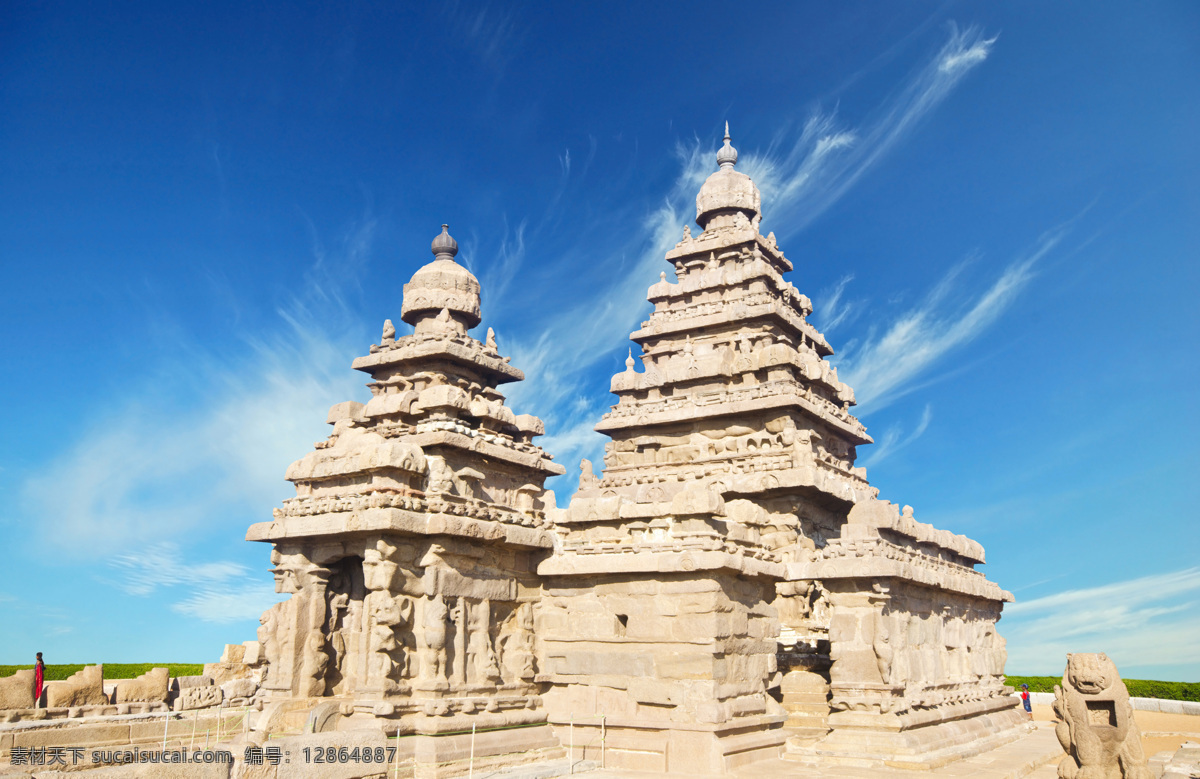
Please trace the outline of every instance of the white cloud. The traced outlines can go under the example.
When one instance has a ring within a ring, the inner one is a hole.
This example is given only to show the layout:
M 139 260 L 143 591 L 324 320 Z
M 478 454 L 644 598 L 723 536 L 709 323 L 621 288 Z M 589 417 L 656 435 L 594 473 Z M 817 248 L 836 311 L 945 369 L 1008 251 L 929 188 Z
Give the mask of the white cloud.
M 227 589 L 202 589 L 184 600 L 173 605 L 171 610 L 211 623 L 225 624 L 245 620 L 256 620 L 272 605 L 282 599 L 268 582 L 248 582 L 239 586 Z
M 110 564 L 123 573 L 125 578 L 121 586 L 126 592 L 136 595 L 149 595 L 161 587 L 171 587 L 179 585 L 198 586 L 216 586 L 248 574 L 248 570 L 243 565 L 231 562 L 196 563 L 186 563 L 180 554 L 178 545 L 171 542 L 160 542 L 138 550 L 136 553 L 117 555 Z
M 458 0 L 451 0 L 440 7 L 446 16 L 454 34 L 447 37 L 463 41 L 466 49 L 480 58 L 483 63 L 496 70 L 502 70 L 517 50 L 523 36 L 523 30 L 518 23 L 515 10 L 507 7 L 493 8 L 488 2 L 481 5 L 473 4 L 469 7 Z
M 243 565 L 226 561 L 199 563 L 186 561 L 180 553 L 178 545 L 170 542 L 160 542 L 131 554 L 123 554 L 113 559 L 112 566 L 124 574 L 124 580 L 119 586 L 132 595 L 147 596 L 162 588 L 185 587 L 190 594 L 170 607 L 175 611 L 212 623 L 230 623 L 247 619 L 256 619 L 268 608 L 283 597 L 275 593 L 272 584 L 258 579 Z
M 994 283 L 973 300 L 951 295 L 955 282 L 966 263 L 961 263 L 950 271 L 917 307 L 902 314 L 885 327 L 873 329 L 861 343 L 847 344 L 836 362 L 842 379 L 854 388 L 860 408 L 872 412 L 877 411 L 915 388 L 913 380 L 924 373 L 946 354 L 976 338 L 996 321 L 1033 277 L 1035 264 L 1060 242 L 1064 234 L 1064 228 L 1058 228 L 1043 236 L 1032 251 L 1012 262 Z
M 856 319 L 861 310 L 860 305 L 855 301 L 850 301 L 844 297 L 847 285 L 855 278 L 849 274 L 842 277 L 832 290 L 818 296 L 814 303 L 814 310 L 813 321 L 820 331 L 827 335 L 840 325 L 849 323 Z
M 984 39 L 979 28 L 971 27 L 961 31 L 952 24 L 949 38 L 937 54 L 911 77 L 892 99 L 880 107 L 875 116 L 856 129 L 839 126 L 836 113 L 815 112 L 808 120 L 799 135 L 789 139 L 785 131 L 778 136 L 765 154 L 746 154 L 740 166 L 760 185 L 766 212 L 763 221 L 779 225 L 780 236 L 787 236 L 810 224 L 839 199 L 871 168 L 882 159 L 949 95 L 966 74 L 985 61 L 996 38 Z
M 1105 652 L 1120 668 L 1131 667 L 1167 666 L 1200 670 L 1195 647 L 1200 646 L 1200 567 L 1126 580 L 1090 588 L 1070 590 L 1005 606 L 1001 629 L 1008 641 L 1010 671 L 1021 674 L 1060 673 L 1068 652 Z
M 95 556 L 180 537 L 234 516 L 239 527 L 248 519 L 269 519 L 271 507 L 291 492 L 282 475 L 288 463 L 302 455 L 323 432 L 323 420 L 330 404 L 363 395 L 362 380 L 348 366 L 366 338 L 349 313 L 345 284 L 368 253 L 375 224 L 369 218 L 351 230 L 332 254 L 314 239 L 315 261 L 303 290 L 279 310 L 281 325 L 274 332 L 246 339 L 239 353 L 214 353 L 196 341 L 179 341 L 175 359 L 159 367 L 152 381 L 136 398 L 84 433 L 22 486 L 22 503 L 30 524 L 66 554 Z
M 915 429 L 906 437 L 901 426 L 894 426 L 885 432 L 875 443 L 871 448 L 869 456 L 858 464 L 864 467 L 871 468 L 904 448 L 922 436 L 927 429 L 932 419 L 932 413 L 931 406 L 927 404 L 924 409 Z
M 612 401 L 604 391 L 580 392 L 584 373 L 598 361 L 612 358 L 646 309 L 645 291 L 666 267 L 662 257 L 679 240 L 684 223 L 691 223 L 696 192 L 715 168 L 713 149 L 697 140 L 676 145 L 679 173 L 660 206 L 646 216 L 641 230 L 620 254 L 633 260 L 615 265 L 614 282 L 597 288 L 592 297 L 559 314 L 538 336 L 513 345 L 513 364 L 522 368 L 531 379 L 509 391 L 514 404 L 535 408 L 557 434 L 541 441 L 567 468 L 570 481 L 579 458 L 598 459 L 605 438 L 590 430 Z M 984 59 L 995 39 L 984 40 L 976 27 L 961 32 L 955 28 L 944 46 L 871 121 L 858 128 L 840 127 L 834 114 L 814 113 L 793 138 L 782 132 L 765 153 L 740 152 L 739 167 L 759 184 L 767 211 L 763 229 L 774 229 L 785 235 L 804 227 L 835 202 L 946 96 L 968 71 Z M 848 278 L 839 285 L 832 302 L 823 311 L 829 326 L 849 322 L 858 311 L 840 297 Z

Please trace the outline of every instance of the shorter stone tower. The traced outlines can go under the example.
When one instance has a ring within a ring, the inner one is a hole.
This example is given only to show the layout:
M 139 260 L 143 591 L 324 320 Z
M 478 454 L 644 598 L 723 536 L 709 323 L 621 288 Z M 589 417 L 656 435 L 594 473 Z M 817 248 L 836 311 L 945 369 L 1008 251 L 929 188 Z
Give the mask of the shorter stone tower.
M 498 351 L 491 328 L 484 343 L 467 334 L 480 323 L 479 281 L 454 259 L 458 247 L 445 225 L 431 246 L 435 257 L 405 284 L 401 316 L 415 331 L 399 339 L 390 320 L 385 323 L 382 340 L 352 366 L 371 375 L 369 403 L 341 402 L 329 411 L 332 434 L 287 470 L 297 494 L 275 511 L 274 521 L 251 526 L 246 539 L 271 543 L 277 590 L 292 596 L 263 614 L 259 637 L 268 660 L 267 704 L 274 707 L 259 725 L 268 731 L 304 723 L 317 732 L 381 724 L 386 732 L 415 735 L 396 743 L 417 753 L 419 762 L 436 764 L 463 751 L 455 737 L 421 738 L 438 734 L 517 725 L 532 725 L 508 733 L 503 753 L 557 748 L 557 741 L 546 725 L 535 669 L 533 610 L 539 590 L 534 567 L 554 542 L 544 505 L 543 480 L 564 470 L 531 440 L 544 432 L 541 419 L 511 412 L 497 386 L 525 378 Z

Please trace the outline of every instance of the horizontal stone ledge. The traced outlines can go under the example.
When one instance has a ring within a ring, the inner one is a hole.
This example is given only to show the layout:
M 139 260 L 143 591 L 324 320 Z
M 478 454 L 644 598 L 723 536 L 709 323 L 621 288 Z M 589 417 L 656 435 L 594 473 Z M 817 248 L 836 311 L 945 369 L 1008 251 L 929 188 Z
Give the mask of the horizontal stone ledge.
M 654 732 L 669 731 L 684 731 L 721 734 L 730 731 L 770 728 L 783 725 L 787 718 L 787 714 L 759 715 L 736 717 L 721 723 L 682 722 L 615 716 L 611 717 L 599 714 L 583 715 L 573 718 L 560 712 L 549 717 L 550 724 L 558 726 L 593 727 L 599 728 L 601 716 L 605 717 L 604 722 L 605 728 L 619 728 Z
M 879 557 L 840 557 L 811 562 L 786 564 L 788 580 L 831 580 L 891 578 L 912 582 L 926 587 L 958 593 L 987 600 L 1003 602 L 1013 602 L 1013 596 L 982 576 L 975 577 L 936 570 L 905 562 Z
M 502 357 L 486 353 L 481 343 L 476 349 L 445 339 L 431 339 L 427 340 L 400 343 L 354 359 L 352 363 L 352 369 L 368 372 L 370 368 L 414 361 L 423 361 L 433 357 L 449 358 L 493 374 L 502 383 L 524 380 L 523 372 L 507 363 Z
M 582 555 L 568 553 L 553 556 L 539 564 L 537 572 L 542 576 L 564 576 L 632 573 L 681 573 L 685 574 L 724 570 L 744 575 L 782 579 L 787 575 L 783 564 L 767 562 L 721 552 L 657 552 L 642 551 L 629 553 L 606 553 Z
M 1184 701 L 1130 696 L 1129 701 L 1134 710 L 1200 716 L 1200 702 Z M 1042 705 L 1052 705 L 1055 697 L 1053 693 L 1041 692 L 1030 692 L 1031 703 Z M 1019 699 L 1021 693 L 1013 693 L 1012 697 Z
M 543 642 L 558 644 L 586 644 L 590 643 L 623 645 L 629 648 L 635 648 L 640 645 L 653 649 L 660 649 L 665 646 L 678 645 L 717 648 L 718 643 L 723 643 L 726 639 L 702 639 L 668 638 L 659 639 L 645 638 L 556 636 L 551 633 L 545 633 L 539 635 Z
M 245 540 L 271 542 L 288 539 L 315 538 L 352 533 L 397 533 L 418 536 L 447 535 L 488 542 L 496 542 L 510 545 L 550 549 L 554 546 L 553 535 L 549 531 L 501 522 L 448 514 L 425 514 L 394 508 L 376 508 L 353 512 L 346 512 L 288 518 L 251 525 Z
M 566 471 L 565 467 L 548 459 L 540 453 L 525 452 L 478 438 L 468 436 L 455 431 L 437 430 L 433 431 L 417 432 L 404 436 L 403 441 L 420 446 L 427 454 L 430 448 L 441 446 L 448 446 L 504 461 L 515 465 L 538 470 L 551 475 L 563 475 Z
M 728 416 L 736 416 L 779 409 L 799 409 L 834 427 L 861 445 L 874 441 L 865 432 L 865 428 L 843 419 L 805 397 L 802 393 L 791 390 L 758 397 L 739 398 L 735 396 L 732 400 L 719 400 L 703 405 L 696 404 L 694 396 L 686 396 L 691 402 L 678 408 L 639 411 L 617 415 L 615 411 L 628 411 L 619 405 L 603 416 L 601 420 L 594 428 L 597 432 L 612 433 L 627 429 L 656 425 L 663 425 Z

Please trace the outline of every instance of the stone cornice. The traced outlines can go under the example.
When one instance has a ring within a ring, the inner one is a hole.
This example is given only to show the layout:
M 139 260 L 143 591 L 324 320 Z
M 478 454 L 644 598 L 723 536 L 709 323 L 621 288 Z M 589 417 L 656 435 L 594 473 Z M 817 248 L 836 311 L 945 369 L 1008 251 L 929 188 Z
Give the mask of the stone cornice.
M 294 516 L 251 525 L 246 535 L 248 541 L 278 542 L 285 540 L 330 538 L 349 533 L 395 532 L 420 536 L 447 535 L 486 541 L 497 541 L 512 545 L 549 549 L 554 547 L 553 533 L 546 529 L 450 513 L 455 508 L 467 510 L 462 504 L 443 503 L 439 512 L 436 505 L 427 505 L 428 511 L 387 507 L 345 511 L 334 511 L 306 516 Z

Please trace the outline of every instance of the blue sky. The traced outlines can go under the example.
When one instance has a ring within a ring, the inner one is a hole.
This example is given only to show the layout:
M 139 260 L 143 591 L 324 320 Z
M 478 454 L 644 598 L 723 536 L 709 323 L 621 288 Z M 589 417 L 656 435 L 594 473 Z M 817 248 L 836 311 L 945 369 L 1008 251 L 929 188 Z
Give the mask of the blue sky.
M 267 547 L 241 540 L 290 490 L 282 472 L 324 435 L 327 406 L 367 394 L 351 363 L 400 312 L 401 289 L 445 221 L 484 286 L 484 321 L 529 379 L 508 392 L 511 406 L 546 419 L 545 445 L 569 470 L 553 487 L 564 504 L 580 456 L 598 460 L 603 438 L 590 430 L 611 402 L 607 378 L 621 368 L 666 248 L 678 239 L 728 119 L 745 169 L 763 189 L 764 222 L 797 266 L 790 279 L 807 294 L 876 444 L 859 452 L 883 498 L 914 506 L 917 518 L 978 539 L 988 550 L 987 575 L 1018 596 L 1001 621 L 1013 673 L 1060 673 L 1066 651 L 1108 651 L 1127 677 L 1200 680 L 1200 537 L 1197 520 L 1200 193 L 1200 5 L 1189 3 L 598 4 L 369 4 L 348 2 L 289 9 L 241 4 L 11 4 L 0 21 L 0 320 L 7 420 L 0 433 L 1 662 L 159 661 L 215 661 L 223 643 L 253 639 L 258 613 L 273 601 Z

